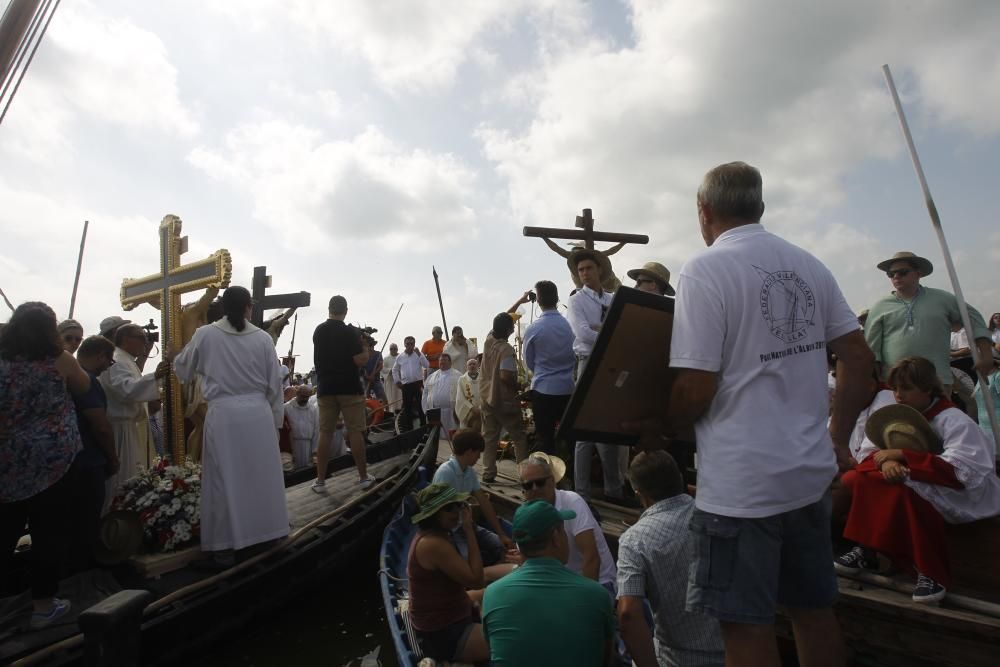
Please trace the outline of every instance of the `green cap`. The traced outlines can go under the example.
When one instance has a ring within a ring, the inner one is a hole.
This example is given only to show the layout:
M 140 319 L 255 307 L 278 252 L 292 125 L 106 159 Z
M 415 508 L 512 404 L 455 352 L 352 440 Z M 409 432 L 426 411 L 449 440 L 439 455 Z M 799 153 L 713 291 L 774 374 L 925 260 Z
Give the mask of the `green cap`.
M 444 483 L 435 483 L 426 487 L 416 494 L 416 499 L 419 505 L 420 511 L 413 515 L 411 520 L 414 524 L 437 513 L 446 505 L 453 502 L 463 502 L 468 499 L 469 493 L 457 491 L 454 487 Z
M 531 542 L 542 538 L 553 525 L 564 520 L 572 519 L 577 516 L 575 512 L 571 510 L 560 511 L 547 501 L 538 499 L 524 503 L 515 512 L 512 531 L 515 542 L 522 543 Z

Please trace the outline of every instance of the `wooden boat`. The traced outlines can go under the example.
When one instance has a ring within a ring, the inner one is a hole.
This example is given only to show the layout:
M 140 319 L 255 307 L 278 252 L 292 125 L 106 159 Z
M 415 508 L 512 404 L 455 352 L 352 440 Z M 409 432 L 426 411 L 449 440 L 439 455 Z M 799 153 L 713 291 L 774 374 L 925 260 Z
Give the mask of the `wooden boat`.
M 911 601 L 912 584 L 907 578 L 882 576 L 838 577 L 840 596 L 835 608 L 842 630 L 850 664 L 889 666 L 973 665 L 994 666 L 1000 662 L 1000 521 L 995 519 L 949 528 L 950 553 L 956 581 L 948 596 L 940 606 L 918 604 Z M 400 602 L 405 600 L 405 568 L 408 545 L 414 531 L 407 518 L 397 516 L 387 529 L 383 542 L 380 578 L 388 622 L 392 630 L 401 666 L 415 664 L 399 611 Z M 483 484 L 499 514 L 510 518 L 523 499 L 513 461 L 500 460 L 497 481 Z M 593 504 L 601 514 L 600 524 L 614 555 L 621 535 L 639 516 L 638 511 L 595 500 Z M 794 655 L 790 620 L 779 614 L 776 624 L 779 638 L 783 640 L 783 653 Z M 446 461 L 450 452 L 440 451 L 437 463 Z
M 303 589 L 315 586 L 339 569 L 350 567 L 359 549 L 374 544 L 398 503 L 418 479 L 422 467 L 431 466 L 436 455 L 439 431 L 436 427 L 411 431 L 368 449 L 369 469 L 380 481 L 363 493 L 358 489 L 356 472 L 351 468 L 334 474 L 327 483 L 328 493 L 321 496 L 310 491 L 310 478 L 286 489 L 292 534 L 277 544 L 219 574 L 211 574 L 186 566 L 147 580 L 125 565 L 113 571 L 123 588 L 147 590 L 153 600 L 142 606 L 138 630 L 119 634 L 138 634 L 141 642 L 138 664 L 166 664 L 219 640 L 261 614 L 291 601 Z M 41 633 L 17 633 L 10 639 L 0 638 L 0 662 L 18 665 L 49 664 L 84 664 L 86 638 L 72 625 L 62 625 L 43 631 L 50 642 L 44 646 L 23 646 L 18 643 Z

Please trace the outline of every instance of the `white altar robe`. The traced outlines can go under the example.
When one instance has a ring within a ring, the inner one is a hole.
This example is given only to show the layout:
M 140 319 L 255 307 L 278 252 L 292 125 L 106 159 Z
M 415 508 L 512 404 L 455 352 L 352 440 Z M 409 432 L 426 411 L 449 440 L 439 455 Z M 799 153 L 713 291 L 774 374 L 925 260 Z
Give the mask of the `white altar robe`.
M 455 396 L 458 380 L 462 375 L 456 370 L 452 368 L 447 371 L 439 371 L 429 376 L 424 382 L 423 405 L 425 412 L 429 409 L 440 409 L 442 425 L 449 431 L 456 430 L 458 426 L 455 419 Z
M 201 546 L 204 551 L 239 549 L 289 534 L 288 516 L 281 461 L 278 446 L 278 430 L 283 422 L 284 406 L 278 360 L 270 336 L 248 322 L 242 332 L 237 332 L 225 318 L 215 323 L 201 327 L 174 362 L 174 369 L 182 381 L 190 381 L 196 373 L 202 376 L 204 398 L 208 401 L 204 440 L 201 512 Z
M 396 385 L 392 375 L 392 369 L 399 355 L 394 356 L 386 354 L 383 358 L 383 366 L 381 375 L 386 396 L 386 400 L 389 411 L 396 412 L 400 411 L 402 398 L 401 391 Z
M 460 347 L 452 337 L 446 344 L 442 352 L 450 356 L 452 363 L 452 368 L 462 374 L 466 373 L 468 359 L 475 358 L 478 354 L 476 343 L 466 337 L 466 347 Z
M 306 406 L 299 406 L 296 397 L 284 404 L 284 413 L 290 423 L 293 460 L 295 467 L 304 467 L 312 464 L 312 454 L 318 445 L 319 423 L 318 404 L 307 401 Z
M 142 374 L 134 358 L 122 348 L 116 348 L 113 355 L 115 363 L 99 377 L 108 401 L 107 415 L 112 427 L 116 450 L 120 463 L 119 471 L 105 481 L 106 489 L 103 512 L 108 510 L 120 484 L 149 468 L 155 455 L 149 426 L 146 402 L 160 398 L 158 383 L 153 373 Z
M 468 373 L 464 373 L 459 379 L 456 391 L 455 405 L 456 415 L 459 421 L 461 428 L 468 428 L 468 419 L 474 408 L 478 411 L 481 411 L 481 399 L 479 386 L 479 374 L 473 379 Z

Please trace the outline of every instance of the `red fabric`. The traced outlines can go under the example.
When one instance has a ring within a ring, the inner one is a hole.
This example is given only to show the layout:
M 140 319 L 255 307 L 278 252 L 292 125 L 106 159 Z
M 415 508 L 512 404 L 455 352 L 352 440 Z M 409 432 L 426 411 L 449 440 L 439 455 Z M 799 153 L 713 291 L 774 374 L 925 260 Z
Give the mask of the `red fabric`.
M 950 586 L 950 570 L 947 555 L 944 519 L 933 506 L 906 485 L 887 482 L 875 463 L 873 455 L 844 475 L 841 482 L 852 491 L 852 503 L 843 536 L 885 554 L 899 567 L 913 566 L 920 572 L 930 577 L 946 587 Z M 912 479 L 962 489 L 951 465 L 938 457 L 928 454 L 904 451 Z
M 291 438 L 291 427 L 287 415 L 283 419 L 283 423 L 281 428 L 279 431 L 279 451 L 293 454 Z
M 946 398 L 940 398 L 926 410 L 922 412 L 923 416 L 930 422 L 939 414 L 945 410 L 951 408 L 957 408 L 956 405 Z

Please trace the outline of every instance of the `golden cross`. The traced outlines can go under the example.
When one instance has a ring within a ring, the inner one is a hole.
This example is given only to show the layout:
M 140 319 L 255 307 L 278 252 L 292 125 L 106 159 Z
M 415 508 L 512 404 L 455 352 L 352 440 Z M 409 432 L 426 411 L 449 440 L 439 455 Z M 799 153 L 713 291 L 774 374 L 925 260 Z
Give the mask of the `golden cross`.
M 182 265 L 180 256 L 187 251 L 187 237 L 181 237 L 182 220 L 175 215 L 165 215 L 159 227 L 160 249 L 160 272 L 142 278 L 123 280 L 120 294 L 122 307 L 128 311 L 145 302 L 159 307 L 161 314 L 161 348 L 168 349 L 172 342 L 176 342 L 178 349 L 183 343 L 181 332 L 181 295 L 196 290 L 227 287 L 231 278 L 232 262 L 228 250 L 220 249 L 205 259 Z M 165 392 L 163 404 L 164 444 L 169 447 L 177 464 L 183 463 L 185 457 L 184 414 L 180 384 L 172 370 L 165 380 Z

